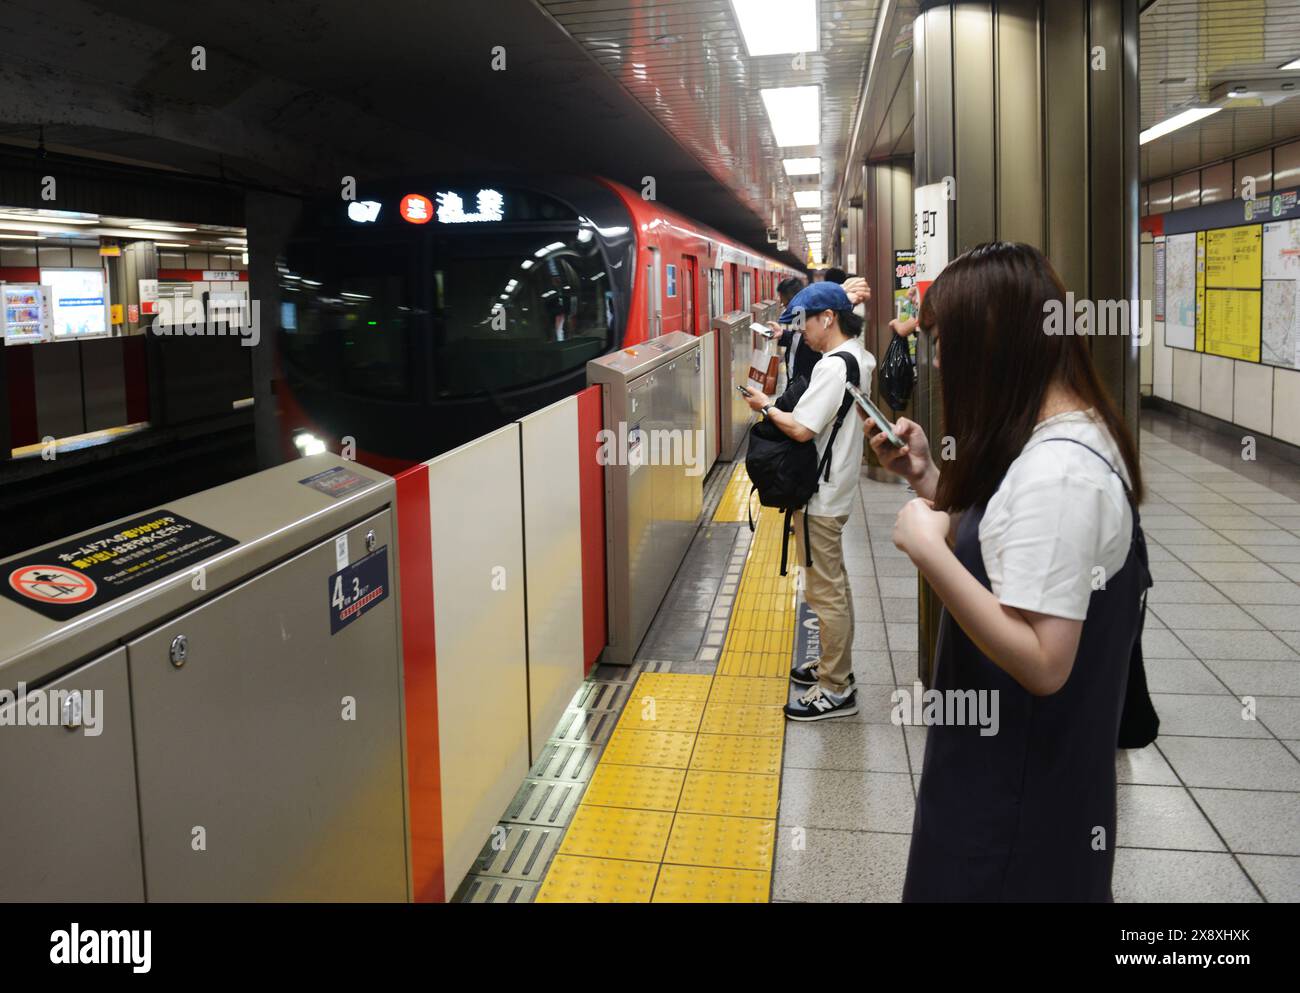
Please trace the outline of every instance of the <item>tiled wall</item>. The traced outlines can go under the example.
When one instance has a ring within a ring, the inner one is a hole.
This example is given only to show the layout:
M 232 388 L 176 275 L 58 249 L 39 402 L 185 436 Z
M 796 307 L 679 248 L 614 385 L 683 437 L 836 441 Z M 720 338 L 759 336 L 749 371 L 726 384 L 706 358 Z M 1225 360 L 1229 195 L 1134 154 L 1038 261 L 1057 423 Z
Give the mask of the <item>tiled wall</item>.
M 1292 370 L 1168 347 L 1164 343 L 1164 323 L 1155 321 L 1152 336 L 1142 350 L 1142 389 L 1147 393 L 1240 426 L 1244 432 L 1267 435 L 1300 446 L 1300 370 Z M 1142 185 L 1139 198 L 1143 215 L 1158 214 L 1216 202 L 1241 195 L 1243 177 L 1254 176 L 1257 195 L 1300 185 L 1300 141 L 1232 160 Z M 1152 249 L 1145 236 L 1140 255 L 1141 298 L 1151 300 L 1154 294 L 1153 266 L 1146 263 Z

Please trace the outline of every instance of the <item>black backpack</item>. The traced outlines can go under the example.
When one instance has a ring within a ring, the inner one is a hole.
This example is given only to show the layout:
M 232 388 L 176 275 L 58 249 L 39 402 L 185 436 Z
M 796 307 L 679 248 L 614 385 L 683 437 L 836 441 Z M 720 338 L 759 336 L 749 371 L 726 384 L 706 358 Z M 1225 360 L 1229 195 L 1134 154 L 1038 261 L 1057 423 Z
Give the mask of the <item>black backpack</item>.
M 780 575 L 787 575 L 788 545 L 791 518 L 794 511 L 804 508 L 816 492 L 821 481 L 829 481 L 830 464 L 836 437 L 854 400 L 846 389 L 822 460 L 818 461 L 815 439 L 797 443 L 766 418 L 760 419 L 750 429 L 745 468 L 752 484 L 751 495 L 757 489 L 760 505 L 785 510 Z M 796 379 L 774 403 L 776 408 L 788 413 L 792 411 L 808 387 L 809 381 L 801 376 Z M 848 382 L 859 386 L 859 368 L 854 356 L 844 352 L 829 353 L 843 359 L 846 365 Z M 804 523 L 807 566 L 812 565 L 806 514 Z M 751 532 L 754 528 L 751 502 L 749 520 Z

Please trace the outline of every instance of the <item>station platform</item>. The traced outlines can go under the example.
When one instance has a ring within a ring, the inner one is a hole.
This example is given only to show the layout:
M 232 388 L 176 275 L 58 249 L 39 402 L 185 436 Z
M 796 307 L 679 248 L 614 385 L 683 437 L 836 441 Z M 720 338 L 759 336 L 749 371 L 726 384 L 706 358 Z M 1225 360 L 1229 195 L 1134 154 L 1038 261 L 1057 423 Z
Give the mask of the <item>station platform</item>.
M 843 540 L 855 611 L 854 669 L 860 698 L 858 715 L 806 724 L 786 722 L 780 708 L 792 695 L 786 672 L 798 651 L 816 651 L 815 631 L 792 576 L 778 577 L 780 514 L 764 510 L 751 537 L 744 504 L 749 488 L 742 463 L 720 463 L 707 483 L 705 508 L 694 543 L 631 667 L 599 665 L 583 685 L 456 898 L 473 902 L 691 901 L 710 902 L 891 902 L 901 899 L 926 730 L 892 723 L 890 695 L 916 680 L 918 591 L 916 569 L 890 541 L 895 514 L 911 495 L 906 487 L 863 476 Z M 1300 808 L 1300 489 L 1294 467 L 1267 457 L 1245 464 L 1230 440 L 1147 411 L 1140 445 L 1150 495 L 1141 510 L 1155 577 L 1144 640 L 1147 672 L 1162 731 L 1151 747 L 1117 753 L 1119 821 L 1114 897 L 1117 902 L 1184 901 L 1258 902 L 1300 900 L 1300 854 L 1293 831 Z

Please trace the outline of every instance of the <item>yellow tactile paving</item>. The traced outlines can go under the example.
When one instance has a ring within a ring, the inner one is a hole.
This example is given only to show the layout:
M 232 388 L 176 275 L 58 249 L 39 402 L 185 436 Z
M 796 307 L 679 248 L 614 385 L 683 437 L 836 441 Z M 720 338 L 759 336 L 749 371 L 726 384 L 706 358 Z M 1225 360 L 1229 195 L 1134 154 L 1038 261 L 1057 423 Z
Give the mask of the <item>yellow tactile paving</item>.
M 772 862 L 776 820 L 679 812 L 675 818 L 664 859 L 666 863 L 724 868 L 769 870 Z
M 630 698 L 617 725 L 617 729 L 626 730 L 683 732 L 696 732 L 706 705 L 696 700 L 679 700 L 643 695 L 637 695 Z
M 760 773 L 774 775 L 780 774 L 783 738 L 773 736 L 769 737 L 707 734 L 703 733 L 698 736 L 696 746 L 691 758 L 690 768 L 731 772 Z
M 705 674 L 661 673 L 643 673 L 639 677 L 630 697 L 632 701 L 640 702 L 647 697 L 659 699 L 686 700 L 703 702 L 709 699 L 714 677 Z
M 712 520 L 719 523 L 736 522 L 748 522 L 748 502 L 752 485 L 747 475 L 744 462 L 736 462 L 733 473 L 716 510 Z M 757 505 L 757 498 L 755 494 L 755 505 Z
M 764 678 L 729 676 L 718 676 L 713 678 L 709 704 L 728 703 L 774 706 L 783 706 L 788 700 L 790 683 L 787 676 L 776 678 Z
M 768 903 L 771 884 L 771 871 L 763 871 L 665 864 L 661 867 L 652 902 L 683 903 Z
M 676 810 L 686 774 L 684 769 L 599 763 L 581 800 L 584 804 L 669 811 Z
M 623 859 L 659 863 L 662 859 L 665 845 L 674 817 L 671 812 L 609 807 L 580 804 L 560 846 L 560 854 Z
M 792 543 L 789 576 L 778 575 L 784 516 L 776 510 L 757 508 L 756 528 L 738 585 L 716 674 L 641 673 L 540 891 L 538 901 L 629 901 L 688 902 L 764 902 L 769 898 L 784 735 L 783 705 L 787 699 L 797 601 L 797 570 Z M 738 463 L 713 520 L 746 521 L 750 482 Z
M 634 730 L 619 727 L 612 735 L 599 761 L 627 765 L 657 766 L 684 769 L 688 767 L 696 735 L 692 732 L 646 731 Z
M 779 776 L 702 770 L 691 770 L 687 775 L 678 807 L 679 812 L 717 814 L 761 818 L 776 818 L 779 798 Z
M 785 725 L 783 710 L 774 707 L 744 704 L 712 703 L 706 708 L 700 729 L 703 733 L 766 736 L 783 736 Z
M 573 856 L 561 854 L 554 857 L 536 899 L 540 903 L 618 902 L 623 903 L 650 902 L 660 865 L 656 862 L 644 862 Z

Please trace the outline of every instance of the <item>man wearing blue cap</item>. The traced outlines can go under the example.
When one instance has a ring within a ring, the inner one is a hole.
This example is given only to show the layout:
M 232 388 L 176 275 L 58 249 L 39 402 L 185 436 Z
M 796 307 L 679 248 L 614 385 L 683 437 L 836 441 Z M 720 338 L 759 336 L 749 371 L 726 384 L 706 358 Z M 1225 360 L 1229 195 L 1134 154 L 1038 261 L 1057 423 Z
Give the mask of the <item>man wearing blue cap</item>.
M 821 658 L 791 670 L 791 681 L 808 689 L 784 711 L 791 720 L 812 721 L 858 713 L 852 671 L 853 615 L 852 594 L 843 561 L 842 536 L 857 494 L 863 447 L 863 433 L 855 423 L 846 422 L 838 433 L 832 431 L 851 377 L 866 392 L 876 360 L 861 344 L 862 319 L 853 312 L 853 301 L 840 285 L 819 281 L 798 292 L 778 320 L 783 324 L 801 325 L 805 343 L 823 357 L 813 368 L 808 385 L 791 411 L 778 410 L 767 396 L 756 390 L 746 398 L 751 408 L 763 412 L 777 428 L 796 441 L 816 440 L 819 464 L 835 434 L 829 462 L 829 478 L 819 479 L 818 489 L 804 509 L 794 514 L 793 525 L 800 564 L 804 571 L 804 596 L 819 620 Z M 844 361 L 829 358 L 842 352 Z M 808 538 L 805 548 L 805 514 Z

